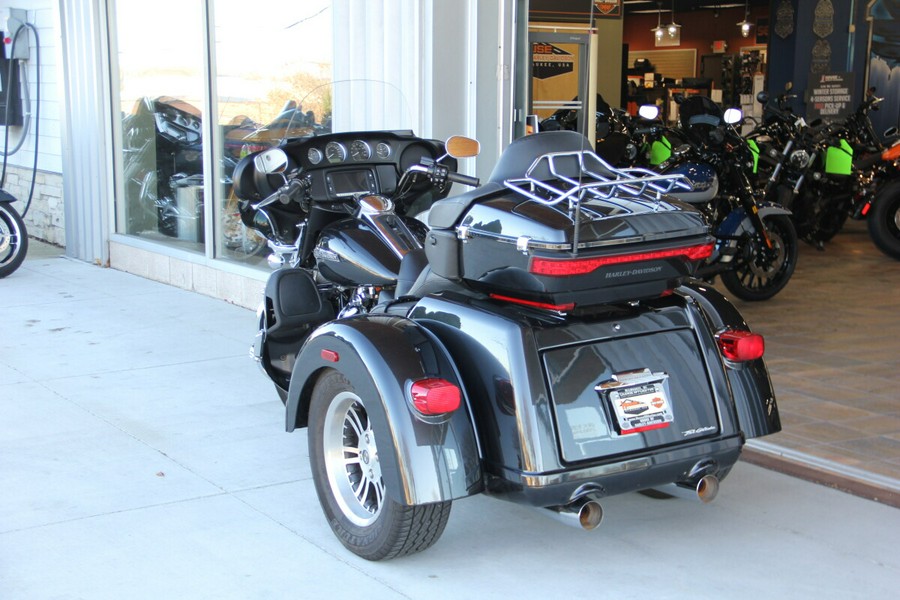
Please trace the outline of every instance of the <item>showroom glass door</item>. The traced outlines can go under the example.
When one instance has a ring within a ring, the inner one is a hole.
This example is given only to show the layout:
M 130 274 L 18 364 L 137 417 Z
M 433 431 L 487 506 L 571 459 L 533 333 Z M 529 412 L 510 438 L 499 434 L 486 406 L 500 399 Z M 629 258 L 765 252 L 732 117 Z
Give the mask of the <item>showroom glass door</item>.
M 531 65 L 529 72 L 531 76 L 531 90 L 530 114 L 537 115 L 538 124 L 555 115 L 560 118 L 546 124 L 540 129 L 576 129 L 591 138 L 583 115 L 586 108 L 585 100 L 588 96 L 588 59 L 589 35 L 531 32 L 529 36 Z
M 204 251 L 203 178 L 203 107 L 205 103 L 203 30 L 203 6 L 201 0 L 157 0 L 153 3 L 117 2 L 114 7 L 113 47 L 115 51 L 113 61 L 118 83 L 116 107 L 122 142 L 118 149 L 122 176 L 116 211 L 116 231 L 193 251 Z

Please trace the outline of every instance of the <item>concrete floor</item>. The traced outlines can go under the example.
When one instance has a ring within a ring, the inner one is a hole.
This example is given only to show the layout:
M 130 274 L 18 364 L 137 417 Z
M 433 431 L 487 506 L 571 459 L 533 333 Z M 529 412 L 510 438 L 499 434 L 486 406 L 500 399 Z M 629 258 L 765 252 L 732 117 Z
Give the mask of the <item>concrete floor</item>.
M 21 270 L 0 281 L 0 437 L 0 599 L 99 598 L 487 598 L 567 596 L 634 598 L 894 598 L 900 573 L 896 544 L 900 509 L 740 461 L 713 504 L 625 495 L 605 500 L 606 521 L 589 534 L 560 524 L 535 511 L 481 495 L 456 502 L 444 536 L 428 552 L 385 563 L 368 563 L 348 553 L 332 535 L 318 507 L 308 465 L 305 432 L 283 433 L 283 410 L 273 390 L 246 354 L 255 324 L 252 313 L 227 303 L 123 273 L 57 257 L 60 250 L 35 245 Z M 896 321 L 889 315 L 900 280 L 897 264 L 866 250 L 867 238 L 851 230 L 824 253 L 804 249 L 798 273 L 785 292 L 769 303 L 739 306 L 753 327 L 768 336 L 768 359 L 785 420 L 785 432 L 769 438 L 759 452 L 796 458 L 889 487 L 898 482 L 885 469 L 895 465 L 897 439 L 897 397 L 891 394 L 898 358 Z M 846 436 L 823 436 L 837 426 Z

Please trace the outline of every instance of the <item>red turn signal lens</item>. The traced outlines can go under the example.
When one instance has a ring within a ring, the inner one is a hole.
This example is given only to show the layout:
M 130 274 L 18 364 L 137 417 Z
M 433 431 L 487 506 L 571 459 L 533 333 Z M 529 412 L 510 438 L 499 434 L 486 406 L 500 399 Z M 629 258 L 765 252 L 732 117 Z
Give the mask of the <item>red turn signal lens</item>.
M 762 335 L 745 331 L 726 331 L 718 335 L 718 344 L 723 355 L 727 359 L 732 361 L 741 362 L 749 361 L 761 358 L 763 356 L 765 349 L 764 339 Z
M 435 378 L 429 378 L 417 381 L 412 384 L 411 391 L 412 399 L 415 407 L 422 415 L 438 415 L 452 412 L 458 409 L 460 405 L 461 395 L 460 389 L 452 383 L 443 379 Z
M 635 262 L 675 258 L 679 258 L 691 261 L 698 261 L 708 258 L 712 253 L 714 244 L 704 244 L 694 246 L 653 251 L 590 258 L 556 259 L 536 257 L 532 259 L 529 268 L 529 272 L 536 275 L 559 277 L 588 274 L 601 267 Z

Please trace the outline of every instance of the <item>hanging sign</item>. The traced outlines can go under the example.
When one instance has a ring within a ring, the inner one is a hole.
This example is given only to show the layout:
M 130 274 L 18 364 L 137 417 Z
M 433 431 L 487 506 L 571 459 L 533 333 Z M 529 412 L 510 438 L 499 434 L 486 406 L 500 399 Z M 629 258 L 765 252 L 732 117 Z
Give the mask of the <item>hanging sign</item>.
M 794 10 L 790 0 L 782 0 L 776 11 L 775 33 L 784 40 L 793 33 L 794 27 Z
M 820 38 L 824 38 L 830 35 L 834 29 L 834 9 L 831 0 L 819 0 L 814 10 L 813 32 Z
M 622 0 L 595 1 L 594 4 L 595 11 L 594 16 L 596 18 L 618 18 L 622 16 Z
M 853 73 L 844 72 L 842 73 L 824 73 L 810 77 L 807 101 L 807 119 L 811 121 L 817 118 L 825 120 L 841 120 L 848 116 L 853 108 L 852 99 Z

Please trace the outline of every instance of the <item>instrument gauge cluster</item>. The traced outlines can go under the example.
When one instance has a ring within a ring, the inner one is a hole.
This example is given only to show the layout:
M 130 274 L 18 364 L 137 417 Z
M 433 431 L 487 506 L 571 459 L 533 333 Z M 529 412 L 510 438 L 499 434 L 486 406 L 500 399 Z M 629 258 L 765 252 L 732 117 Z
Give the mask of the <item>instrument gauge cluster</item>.
M 319 167 L 352 163 L 377 163 L 394 162 L 399 156 L 399 152 L 404 148 L 394 140 L 377 137 L 366 138 L 360 137 L 354 139 L 347 136 L 341 137 L 334 136 L 326 140 L 311 139 L 306 143 L 304 152 L 307 165 L 314 167 Z

